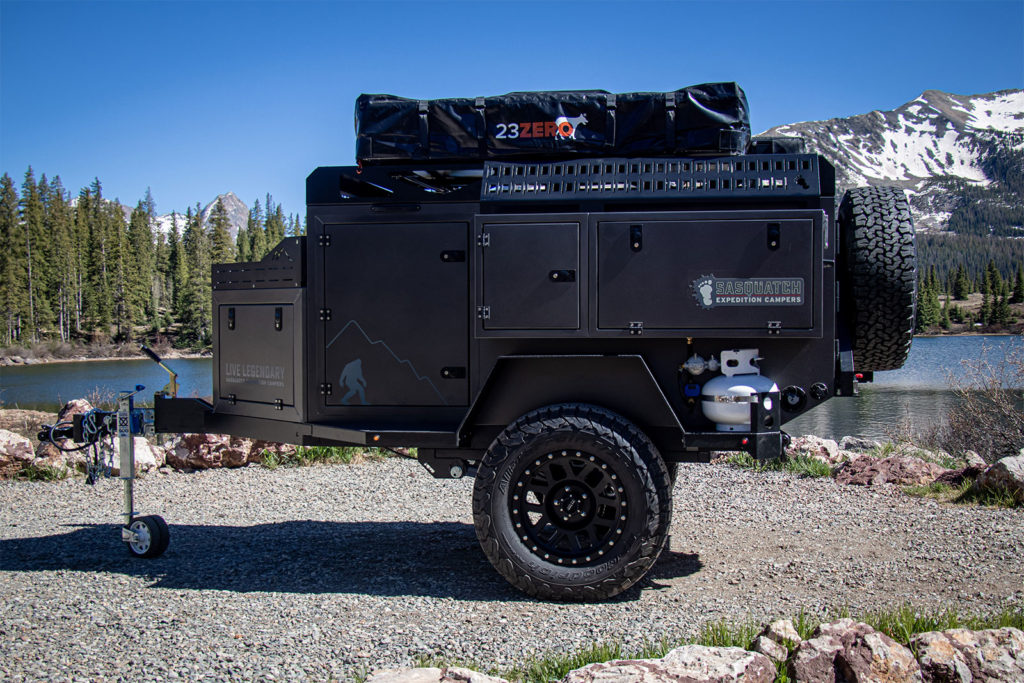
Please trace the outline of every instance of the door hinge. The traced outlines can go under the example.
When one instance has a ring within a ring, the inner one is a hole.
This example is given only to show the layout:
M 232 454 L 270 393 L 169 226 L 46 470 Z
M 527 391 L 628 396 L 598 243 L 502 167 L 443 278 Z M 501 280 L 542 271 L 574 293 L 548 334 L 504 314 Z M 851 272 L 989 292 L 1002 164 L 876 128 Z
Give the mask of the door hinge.
M 319 247 L 327 247 L 331 246 L 331 235 L 326 233 L 319 235 L 318 241 Z
M 480 234 L 477 238 L 477 245 L 481 247 L 489 247 L 491 243 L 491 239 L 490 234 L 485 232 Z
M 643 334 L 644 323 L 641 321 L 636 321 L 634 322 L 630 322 L 628 328 L 630 335 L 634 335 L 638 336 Z
M 491 308 L 488 306 L 477 306 L 477 316 L 479 319 L 486 320 L 490 319 L 491 315 Z
M 319 388 L 321 396 L 322 395 L 328 396 L 332 394 L 332 384 L 328 382 L 329 383 L 321 383 Z
M 331 309 L 327 308 L 320 308 L 319 311 L 319 320 L 323 321 L 327 321 L 331 320 Z
M 773 335 L 777 335 L 781 333 L 782 327 L 782 321 L 767 321 L 767 328 L 768 334 Z
M 283 400 L 279 398 L 278 398 L 274 400 L 274 408 L 279 411 L 283 410 Z

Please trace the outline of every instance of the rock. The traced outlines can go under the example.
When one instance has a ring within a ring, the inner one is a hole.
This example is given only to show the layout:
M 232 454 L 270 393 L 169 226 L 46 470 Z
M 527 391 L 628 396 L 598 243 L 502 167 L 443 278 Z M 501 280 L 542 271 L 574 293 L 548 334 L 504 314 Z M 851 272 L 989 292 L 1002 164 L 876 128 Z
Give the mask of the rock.
M 62 451 L 51 443 L 41 443 L 37 451 L 37 455 L 40 460 L 52 466 L 64 466 L 74 469 L 84 470 L 86 461 L 86 451 L 68 452 Z M 94 409 L 92 404 L 85 399 L 76 399 L 66 403 L 58 413 L 55 424 L 65 423 L 72 423 L 75 415 L 82 415 Z M 59 441 L 62 447 L 73 448 L 77 446 L 71 439 L 64 439 Z
M 787 619 L 775 621 L 767 625 L 762 631 L 760 635 L 765 636 L 777 643 L 786 646 L 790 645 L 794 646 L 799 645 L 802 641 L 791 620 Z
M 253 441 L 248 454 L 248 462 L 255 463 L 261 463 L 267 452 L 286 458 L 294 455 L 297 447 L 295 445 L 259 440 Z
M 750 648 L 753 651 L 763 654 L 776 663 L 785 662 L 789 656 L 789 651 L 786 647 L 767 636 L 759 635 L 754 641 Z
M 375 673 L 366 679 L 366 683 L 508 683 L 503 679 L 494 677 L 467 669 L 459 667 L 438 668 L 434 667 L 425 667 L 421 668 L 389 669 Z
M 166 460 L 166 454 L 163 448 L 151 444 L 142 436 L 133 436 L 135 456 L 135 473 L 139 474 L 151 471 L 163 466 Z M 120 476 L 120 442 L 116 437 L 114 441 L 115 446 L 111 464 L 111 476 Z
M 881 449 L 882 444 L 876 440 L 854 436 L 844 436 L 839 443 L 839 450 L 852 451 L 864 454 Z
M 922 671 L 923 683 L 972 683 L 973 677 L 970 668 L 964 655 L 957 649 L 946 635 L 940 632 L 927 632 L 914 635 L 909 644 L 910 648 L 917 653 L 917 658 Z
M 788 678 L 796 683 L 803 681 L 818 683 L 835 683 L 836 679 L 835 668 L 836 655 L 843 649 L 838 639 L 830 635 L 815 637 L 802 642 L 788 660 L 787 665 Z
M 12 476 L 34 460 L 35 454 L 31 440 L 8 430 L 0 429 L 0 478 L 8 478 Z
M 972 450 L 967 450 L 963 456 L 963 460 L 967 466 L 983 468 L 987 467 L 988 463 L 976 452 Z
M 843 464 L 832 474 L 838 483 L 871 486 L 889 483 L 904 485 L 928 485 L 948 470 L 938 465 L 912 456 L 894 455 L 880 460 L 869 456 L 862 456 Z
M 941 632 L 963 656 L 974 680 L 998 683 L 1018 683 L 1024 679 L 1024 632 L 1014 627 L 988 630 L 972 631 L 965 629 L 954 629 Z
M 224 435 L 194 434 L 189 433 L 172 440 L 167 449 L 166 462 L 170 467 L 180 470 L 198 470 L 225 467 L 241 467 L 248 463 L 252 444 L 251 440 Z
M 985 467 L 981 467 L 970 465 L 960 468 L 946 471 L 935 479 L 933 483 L 943 483 L 952 486 L 958 486 L 967 480 L 974 480 L 984 471 Z
M 815 637 L 801 643 L 788 662 L 789 677 L 795 681 L 859 682 L 876 681 L 907 683 L 922 681 L 921 669 L 910 650 L 866 624 L 848 619 L 820 625 L 815 633 Z
M 911 650 L 895 641 L 884 633 L 872 632 L 858 637 L 837 656 L 838 668 L 847 681 L 856 682 L 877 681 L 907 683 L 922 681 L 921 669 Z
M 723 683 L 727 682 L 768 683 L 775 680 L 776 670 L 770 659 L 761 653 L 751 652 L 735 647 L 709 647 L 697 645 L 687 645 L 673 650 L 660 659 L 638 660 L 619 660 L 589 665 L 570 672 L 562 679 L 562 683 L 633 683 L 690 682 Z
M 719 682 L 734 681 L 744 681 L 745 683 L 772 682 L 776 676 L 775 666 L 767 657 L 759 653 L 749 652 L 737 647 L 710 647 L 698 645 L 688 645 L 673 649 L 661 659 L 675 681 L 689 677 L 697 681 Z
M 786 451 L 787 456 L 792 458 L 799 457 L 810 457 L 824 462 L 828 464 L 835 464 L 840 462 L 840 447 L 834 440 L 821 438 L 811 435 L 805 435 L 793 438 Z
M 1024 501 L 1024 454 L 1020 455 L 1005 457 L 999 460 L 979 475 L 973 487 L 979 491 L 989 491 L 1009 494 L 1018 502 Z

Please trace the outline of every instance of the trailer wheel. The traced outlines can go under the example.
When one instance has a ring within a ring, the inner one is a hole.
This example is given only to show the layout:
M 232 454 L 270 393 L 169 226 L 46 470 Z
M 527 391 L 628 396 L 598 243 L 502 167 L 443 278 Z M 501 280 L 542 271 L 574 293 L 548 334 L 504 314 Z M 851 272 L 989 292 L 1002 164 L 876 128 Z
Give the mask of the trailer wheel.
M 911 346 L 915 322 L 916 302 L 916 248 L 914 227 L 907 200 L 902 190 L 889 187 L 866 187 L 847 190 L 840 205 L 839 216 L 841 236 L 840 301 L 845 320 L 852 337 L 854 364 L 857 371 L 883 371 L 901 368 Z
M 509 582 L 527 594 L 541 598 L 579 601 L 607 599 L 627 589 L 646 574 L 665 545 L 671 516 L 671 485 L 665 464 L 651 441 L 630 421 L 603 408 L 582 404 L 561 404 L 538 409 L 519 418 L 495 439 L 481 461 L 474 488 L 473 507 L 476 533 L 486 557 Z
M 169 531 L 168 526 L 162 517 L 156 515 L 139 517 L 133 520 L 128 528 L 137 535 L 138 541 L 127 542 L 129 550 L 135 557 L 150 558 L 156 558 L 163 554 L 169 543 Z

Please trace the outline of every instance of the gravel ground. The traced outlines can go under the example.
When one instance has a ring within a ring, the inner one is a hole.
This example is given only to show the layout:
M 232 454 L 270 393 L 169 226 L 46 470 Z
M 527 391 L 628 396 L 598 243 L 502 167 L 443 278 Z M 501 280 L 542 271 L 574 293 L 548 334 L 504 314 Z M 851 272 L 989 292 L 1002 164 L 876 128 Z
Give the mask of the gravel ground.
M 894 489 L 870 490 L 780 473 L 756 473 L 718 465 L 683 465 L 677 482 L 671 544 L 646 580 L 610 603 L 584 605 L 537 602 L 517 592 L 490 567 L 478 547 L 469 514 L 472 480 L 435 481 L 413 461 L 394 459 L 357 465 L 269 470 L 259 468 L 150 475 L 138 481 L 137 506 L 143 512 L 163 514 L 172 528 L 168 553 L 156 560 L 131 559 L 118 539 L 120 488 L 114 479 L 89 488 L 80 480 L 53 483 L 1 482 L 0 493 L 0 680 L 310 679 L 350 678 L 378 668 L 405 665 L 425 654 L 508 666 L 528 654 L 570 650 L 612 638 L 634 649 L 646 641 L 689 635 L 708 619 L 754 620 L 848 607 L 854 613 L 907 603 L 924 608 L 957 607 L 964 612 L 991 611 L 1024 601 L 1024 511 L 960 507 L 907 497 Z

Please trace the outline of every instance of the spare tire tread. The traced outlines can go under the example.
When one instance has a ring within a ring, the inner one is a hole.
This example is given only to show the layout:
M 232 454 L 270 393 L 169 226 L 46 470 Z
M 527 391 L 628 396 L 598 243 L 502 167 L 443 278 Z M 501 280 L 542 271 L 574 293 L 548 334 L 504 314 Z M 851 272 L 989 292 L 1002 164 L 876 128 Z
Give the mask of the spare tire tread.
M 917 290 L 916 237 L 908 202 L 902 190 L 890 187 L 865 187 L 847 190 L 840 205 L 839 218 L 842 235 L 840 288 L 841 306 L 851 334 L 855 369 L 859 371 L 883 371 L 901 368 L 908 355 L 915 325 Z

